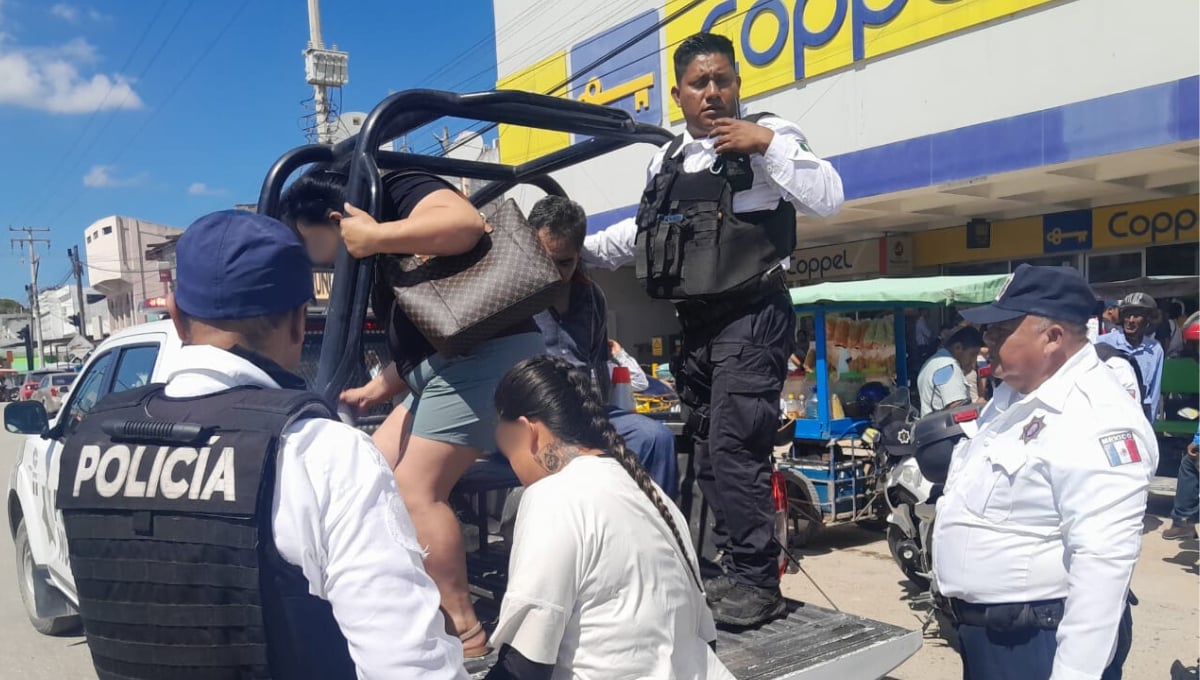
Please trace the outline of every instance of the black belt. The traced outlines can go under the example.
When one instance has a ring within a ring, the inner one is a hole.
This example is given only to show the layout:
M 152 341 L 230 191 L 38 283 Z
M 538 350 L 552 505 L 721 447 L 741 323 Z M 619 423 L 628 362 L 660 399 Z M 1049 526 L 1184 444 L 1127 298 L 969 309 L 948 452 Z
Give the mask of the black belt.
M 1058 599 L 1018 603 L 992 604 L 977 604 L 950 597 L 951 611 L 957 624 L 983 627 L 996 632 L 1012 632 L 1032 630 L 1056 630 L 1063 617 L 1065 609 L 1065 599 Z

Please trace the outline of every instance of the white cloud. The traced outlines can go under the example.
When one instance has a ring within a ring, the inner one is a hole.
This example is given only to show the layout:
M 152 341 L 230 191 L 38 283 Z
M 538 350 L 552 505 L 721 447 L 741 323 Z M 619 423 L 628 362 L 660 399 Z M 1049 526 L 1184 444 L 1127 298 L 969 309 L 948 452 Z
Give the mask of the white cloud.
M 59 3 L 52 6 L 50 10 L 51 14 L 59 18 L 69 22 L 74 22 L 79 18 L 80 14 L 78 9 L 64 3 Z
M 98 109 L 140 109 L 144 103 L 133 88 L 131 80 L 123 75 L 91 72 L 99 59 L 95 47 L 82 38 L 76 38 L 66 43 L 48 47 L 26 47 L 15 44 L 6 29 L 12 30 L 12 23 L 0 14 L 0 84 L 0 106 L 14 106 L 62 114 L 90 113 Z M 70 15 L 72 11 L 78 17 L 78 10 L 67 5 L 55 5 L 51 10 L 57 16 Z M 0 0 L 1 14 L 4 0 Z
M 112 165 L 94 165 L 83 177 L 84 186 L 92 188 L 116 188 L 134 186 L 141 183 L 144 179 L 144 175 L 128 177 L 120 177 L 115 174 L 116 167 Z
M 195 196 L 222 196 L 228 192 L 224 189 L 212 188 L 202 182 L 195 182 L 190 185 L 188 189 L 188 194 Z

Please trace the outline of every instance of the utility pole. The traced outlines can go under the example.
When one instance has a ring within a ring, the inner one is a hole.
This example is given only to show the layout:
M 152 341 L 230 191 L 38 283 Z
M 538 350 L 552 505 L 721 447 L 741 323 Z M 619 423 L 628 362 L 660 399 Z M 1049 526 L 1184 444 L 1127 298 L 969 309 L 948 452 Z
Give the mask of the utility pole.
M 10 238 L 10 245 L 24 244 L 28 245 L 31 284 L 29 288 L 31 317 L 31 332 L 33 336 L 37 354 L 42 355 L 44 363 L 44 350 L 40 320 L 40 313 L 38 299 L 37 278 L 40 259 L 36 251 L 36 243 L 44 243 L 48 249 L 51 240 L 44 238 L 37 238 L 33 234 L 50 232 L 50 228 L 21 227 L 15 228 L 10 226 L 9 231 L 15 233 L 26 233 L 24 238 Z M 33 357 L 28 357 L 31 369 L 33 365 Z
M 78 316 L 80 324 L 79 331 L 84 337 L 90 341 L 90 336 L 87 329 L 86 310 L 86 298 L 84 294 L 82 283 L 82 268 L 79 255 L 79 248 L 77 244 L 73 249 L 68 249 L 68 254 L 72 263 L 73 274 L 75 278 L 77 295 L 79 301 Z
M 336 125 L 333 116 L 329 93 L 330 88 L 340 88 L 348 83 L 348 53 L 337 50 L 336 44 L 330 49 L 325 49 L 322 39 L 319 0 L 308 0 L 308 10 L 310 37 L 307 48 L 303 53 L 306 67 L 306 82 L 313 86 L 317 139 L 320 144 L 333 144 Z

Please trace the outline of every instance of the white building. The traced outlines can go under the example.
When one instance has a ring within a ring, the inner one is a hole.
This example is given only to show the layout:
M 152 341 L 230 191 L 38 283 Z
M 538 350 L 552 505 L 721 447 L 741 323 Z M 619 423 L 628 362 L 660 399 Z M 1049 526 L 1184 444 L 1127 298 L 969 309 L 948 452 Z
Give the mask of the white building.
M 96 221 L 85 230 L 86 263 L 89 285 L 106 297 L 113 332 L 158 317 L 162 309 L 157 306 L 169 291 L 169 283 L 160 279 L 159 262 L 148 261 L 145 254 L 147 247 L 163 242 L 171 236 L 180 234 L 184 230 L 123 216 L 109 216 Z
M 82 331 L 71 323 L 71 316 L 78 314 L 79 306 L 77 288 L 73 284 L 39 292 L 38 303 L 41 336 L 44 343 L 48 346 L 57 341 L 66 342 Z M 107 302 L 96 289 L 84 288 L 83 293 L 88 300 L 85 307 L 86 336 L 97 339 L 105 337 L 111 333 L 111 323 Z
M 772 112 L 800 124 L 814 150 L 832 162 L 843 178 L 847 204 L 834 219 L 799 219 L 793 284 L 894 275 L 1008 272 L 1020 262 L 1074 265 L 1094 283 L 1118 282 L 1146 275 L 1198 273 L 1198 239 L 1200 57 L 1196 37 L 1200 6 L 1195 0 L 1130 3 L 1123 0 L 781 0 L 769 2 L 708 0 L 674 19 L 684 0 L 637 0 L 617 6 L 582 0 L 496 0 L 494 7 L 498 87 L 544 92 L 571 78 L 568 97 L 626 109 L 636 120 L 682 131 L 682 117 L 670 94 L 676 76 L 671 57 L 680 40 L 703 29 L 724 34 L 735 43 L 744 113 Z M 590 232 L 635 214 L 653 147 L 640 144 L 554 174 L 557 181 L 588 211 Z M 615 333 L 630 347 L 674 329 L 670 307 L 641 296 L 631 270 L 597 275 L 620 322 Z M 501 125 L 498 145 L 504 163 L 521 163 L 580 141 L 567 134 Z M 528 188 L 514 193 L 526 209 L 542 192 Z

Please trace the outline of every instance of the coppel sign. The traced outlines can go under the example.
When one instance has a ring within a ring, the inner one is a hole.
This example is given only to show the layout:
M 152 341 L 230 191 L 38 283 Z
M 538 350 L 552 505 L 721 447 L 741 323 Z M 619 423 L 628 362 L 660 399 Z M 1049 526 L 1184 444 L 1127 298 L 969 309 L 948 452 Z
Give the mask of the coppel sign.
M 880 247 L 878 239 L 823 247 L 802 249 L 794 252 L 787 278 L 790 284 L 817 282 L 852 276 L 880 273 Z
M 1200 220 L 1197 196 L 1186 197 L 1100 208 L 1093 210 L 1094 238 L 1096 247 L 1118 247 L 1143 244 L 1161 244 L 1196 240 L 1200 235 Z

